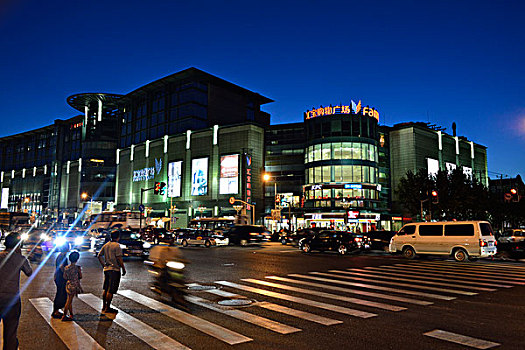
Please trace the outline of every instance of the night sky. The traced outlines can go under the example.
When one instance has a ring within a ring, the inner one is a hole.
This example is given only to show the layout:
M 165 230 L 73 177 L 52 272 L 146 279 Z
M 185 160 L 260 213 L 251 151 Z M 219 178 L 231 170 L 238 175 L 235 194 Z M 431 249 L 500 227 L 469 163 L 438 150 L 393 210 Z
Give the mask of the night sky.
M 2 122 L 0 137 L 51 124 L 54 119 L 66 119 L 77 114 L 65 101 L 69 95 L 84 92 L 127 93 L 154 80 L 193 66 L 271 98 L 275 102 L 262 107 L 273 116 L 272 123 L 300 122 L 306 109 L 358 100 L 379 110 L 381 124 L 391 125 L 407 121 L 427 121 L 444 127 L 452 134 L 452 122 L 456 121 L 458 134 L 487 147 L 490 177 L 525 175 L 525 1 L 259 1 L 78 1 L 1 0 L 0 5 L 0 115 Z

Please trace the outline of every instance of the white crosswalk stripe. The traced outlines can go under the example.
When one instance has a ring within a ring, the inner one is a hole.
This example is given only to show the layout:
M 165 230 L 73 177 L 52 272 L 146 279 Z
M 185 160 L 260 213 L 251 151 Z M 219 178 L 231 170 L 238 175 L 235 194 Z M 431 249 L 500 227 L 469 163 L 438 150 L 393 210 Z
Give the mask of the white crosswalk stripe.
M 53 311 L 53 303 L 48 297 L 43 297 L 41 298 L 35 298 L 29 300 L 38 312 L 51 327 L 68 349 L 83 349 L 87 350 L 89 349 L 93 350 L 104 349 L 86 332 L 74 321 L 70 322 L 63 322 L 59 319 L 54 319 L 50 316 Z
M 463 289 L 468 289 L 482 291 L 487 291 L 492 292 L 498 290 L 494 288 L 490 288 L 473 286 L 464 285 L 459 283 L 449 283 L 429 281 L 422 279 L 409 278 L 399 277 L 391 274 L 380 272 L 375 272 L 370 270 L 360 269 L 353 268 L 348 271 L 357 272 L 361 272 L 360 276 L 370 276 L 374 278 L 379 278 L 398 281 L 402 281 L 415 282 L 415 283 L 432 285 L 450 287 L 455 287 Z
M 199 297 L 193 296 L 187 296 L 186 298 L 189 302 L 214 311 L 220 313 L 239 319 L 244 321 L 273 331 L 282 334 L 286 334 L 293 333 L 301 331 L 301 329 L 290 326 L 253 314 L 241 310 L 233 309 L 222 309 L 210 304 L 206 300 Z
M 397 296 L 365 291 L 354 289 L 345 288 L 329 285 L 323 284 L 304 281 L 295 279 L 291 279 L 277 276 L 266 276 L 266 278 L 280 281 L 322 288 L 337 291 L 354 294 L 362 295 L 379 298 L 420 305 L 429 305 L 433 304 L 432 302 L 424 301 L 408 298 Z
M 354 298 L 351 298 L 334 294 L 316 291 L 317 290 L 299 288 L 281 284 L 273 283 L 271 282 L 253 279 L 241 279 L 243 281 L 266 286 L 281 289 L 312 295 L 319 296 L 324 298 L 338 300 L 360 305 L 392 311 L 399 311 L 406 310 L 406 308 L 372 301 Z
M 369 284 L 360 283 L 356 282 L 342 281 L 339 279 L 356 279 L 332 273 L 314 272 L 309 273 L 318 276 L 322 276 L 331 277 L 331 279 L 316 277 L 307 275 L 295 274 L 289 274 L 288 276 L 292 277 L 296 277 L 316 280 L 326 282 L 357 287 L 384 291 L 388 291 L 403 294 L 418 296 L 434 299 L 447 300 L 452 300 L 457 297 L 441 295 L 431 293 L 402 289 Z
M 447 267 L 427 266 L 423 264 L 395 264 L 395 266 L 409 267 L 413 269 L 428 271 L 433 271 L 448 275 L 467 276 L 476 276 L 489 278 L 494 281 L 497 281 L 503 283 L 510 283 L 520 285 L 525 285 L 525 279 L 514 278 L 505 276 L 501 276 L 501 274 L 475 271 L 462 271 L 464 272 L 457 271 L 453 271 Z
M 294 309 L 280 305 L 268 302 L 257 302 L 253 306 L 262 307 L 271 310 L 275 312 L 281 313 L 293 316 L 299 318 L 307 320 L 327 326 L 331 325 L 340 324 L 344 322 L 342 321 L 333 319 L 314 314 L 307 312 Z M 245 297 L 234 293 L 232 293 L 219 289 L 213 289 L 209 290 L 205 290 L 205 292 L 216 295 L 229 298 L 243 298 Z
M 240 289 L 246 291 L 264 295 L 276 298 L 290 301 L 320 308 L 362 318 L 367 318 L 377 316 L 377 314 L 367 312 L 353 309 L 325 303 L 284 294 L 265 290 L 248 286 L 242 285 L 235 283 L 224 281 L 216 281 L 215 283 L 234 288 Z
M 143 295 L 130 290 L 122 290 L 117 293 L 137 302 L 169 317 L 207 334 L 231 345 L 252 341 L 252 339 L 213 323 L 162 303 Z
M 191 349 L 153 328 L 145 323 L 112 306 L 114 308 L 118 311 L 113 322 L 123 328 L 155 349 L 160 349 L 164 350 L 173 349 Z M 91 294 L 81 294 L 78 298 L 97 311 L 102 309 L 102 300 L 99 298 Z
M 521 278 L 525 278 L 525 271 L 508 268 L 497 267 L 487 266 L 456 264 L 445 263 L 441 262 L 425 261 L 421 263 L 428 266 L 443 267 L 447 267 L 456 271 L 475 271 L 493 273 L 501 274 L 505 276 L 508 276 Z
M 425 333 L 423 335 L 459 344 L 473 348 L 478 349 L 487 349 L 495 347 L 501 345 L 498 343 L 492 342 L 463 335 L 458 334 L 449 332 L 442 330 L 437 329 L 432 331 Z
M 453 294 L 464 295 L 475 295 L 478 293 L 458 290 L 453 289 L 430 287 L 426 286 L 422 286 L 415 284 L 410 284 L 397 282 L 383 281 L 367 278 L 361 278 L 364 277 L 369 277 L 368 275 L 364 274 L 347 271 L 337 270 L 329 270 L 329 272 L 347 275 L 352 276 L 351 278 L 357 280 L 365 281 L 371 283 L 384 284 L 389 285 L 393 285 L 411 288 L 426 290 L 441 292 Z M 361 277 L 353 277 L 355 276 L 363 276 Z
M 525 266 L 518 266 L 514 265 L 497 263 L 498 264 L 492 263 L 472 263 L 474 262 L 461 263 L 453 261 L 428 261 L 428 263 L 432 263 L 438 265 L 451 266 L 455 267 L 474 268 L 492 270 L 498 271 L 518 273 L 518 274 L 525 275 Z
M 488 283 L 482 281 L 490 281 L 490 280 L 475 278 L 476 277 L 466 279 L 465 277 L 459 278 L 448 277 L 446 278 L 435 277 L 436 273 L 415 272 L 408 269 L 404 269 L 399 267 L 391 266 L 387 266 L 385 265 L 380 267 L 364 267 L 368 270 L 379 271 L 383 274 L 388 274 L 392 275 L 408 277 L 413 275 L 420 278 L 431 280 L 443 281 L 456 282 L 463 284 L 471 284 L 490 287 L 503 288 L 512 288 L 512 285 Z

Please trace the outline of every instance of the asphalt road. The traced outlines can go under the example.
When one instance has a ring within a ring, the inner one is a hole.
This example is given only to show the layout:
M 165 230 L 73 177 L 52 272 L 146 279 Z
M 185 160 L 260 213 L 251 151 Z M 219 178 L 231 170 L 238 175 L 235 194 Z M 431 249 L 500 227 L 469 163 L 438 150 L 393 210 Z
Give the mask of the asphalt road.
M 184 348 L 199 349 L 373 349 L 455 349 L 476 348 L 523 349 L 525 342 L 523 323 L 525 319 L 525 264 L 506 261 L 480 261 L 460 264 L 450 260 L 438 259 L 419 259 L 410 261 L 378 252 L 370 254 L 342 256 L 332 253 L 303 254 L 293 247 L 273 242 L 257 247 L 191 247 L 183 249 L 185 258 L 191 262 L 187 269 L 188 283 L 216 286 L 215 292 L 193 290 L 189 293 L 195 303 L 189 303 L 191 315 L 170 308 L 168 299 L 161 298 L 149 290 L 150 277 L 141 259 L 129 259 L 125 261 L 129 273 L 122 279 L 120 291 L 124 294 L 115 296 L 114 304 L 120 311 L 114 319 L 100 314 L 99 309 L 103 274 L 96 258 L 89 252 L 83 252 L 80 261 L 84 276 L 82 283 L 85 295 L 74 301 L 75 323 L 51 321 L 47 311 L 54 296 L 53 270 L 54 256 L 44 264 L 32 266 L 39 272 L 30 281 L 23 277 L 24 292 L 19 336 L 21 349 L 39 349 L 97 348 L 134 350 L 155 348 L 164 349 Z M 222 307 L 217 301 L 232 298 L 232 293 L 252 301 L 248 307 Z

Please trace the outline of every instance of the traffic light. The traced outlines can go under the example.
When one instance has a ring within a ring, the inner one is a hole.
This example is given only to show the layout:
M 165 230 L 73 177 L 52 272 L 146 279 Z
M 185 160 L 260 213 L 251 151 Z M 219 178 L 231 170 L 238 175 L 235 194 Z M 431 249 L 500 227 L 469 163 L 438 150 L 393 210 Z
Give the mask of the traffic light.
M 436 190 L 432 190 L 431 193 L 431 198 L 432 204 L 438 204 L 439 202 L 438 192 Z
M 275 201 L 276 205 L 279 205 L 281 200 L 281 197 L 278 193 L 275 197 Z
M 511 197 L 511 201 L 515 202 L 519 202 L 519 195 L 517 189 L 513 188 L 510 191 Z
M 157 195 L 163 195 L 165 194 L 166 184 L 165 182 L 155 182 L 154 187 L 154 194 Z

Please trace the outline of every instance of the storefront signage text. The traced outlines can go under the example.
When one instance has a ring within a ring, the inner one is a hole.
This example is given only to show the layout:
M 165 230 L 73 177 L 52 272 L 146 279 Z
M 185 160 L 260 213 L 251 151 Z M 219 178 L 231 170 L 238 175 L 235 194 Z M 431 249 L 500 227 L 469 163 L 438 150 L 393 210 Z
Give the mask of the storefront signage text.
M 162 159 L 155 159 L 155 167 L 149 167 L 138 170 L 134 170 L 133 173 L 133 182 L 144 181 L 150 180 L 154 178 L 156 173 L 158 174 L 161 172 L 162 166 Z
M 366 106 L 362 108 L 360 100 L 356 105 L 352 100 L 350 105 L 340 105 L 336 106 L 322 107 L 315 109 L 309 110 L 305 112 L 305 119 L 310 119 L 315 117 L 327 115 L 342 114 L 357 114 L 361 113 L 363 115 L 375 118 L 375 119 L 379 120 L 379 113 L 376 109 Z

